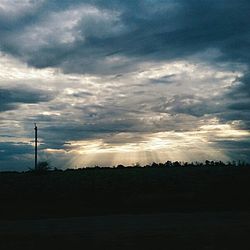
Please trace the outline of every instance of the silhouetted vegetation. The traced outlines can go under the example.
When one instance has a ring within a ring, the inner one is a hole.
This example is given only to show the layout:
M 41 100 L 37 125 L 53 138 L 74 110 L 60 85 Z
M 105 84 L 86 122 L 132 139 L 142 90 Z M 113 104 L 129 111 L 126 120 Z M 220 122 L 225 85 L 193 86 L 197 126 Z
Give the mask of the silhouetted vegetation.
M 36 165 L 38 166 L 34 168 L 30 168 L 29 171 L 30 172 L 34 174 L 40 175 L 47 174 L 51 169 L 49 165 L 49 162 L 47 161 L 43 161 L 41 162 L 40 162 Z M 53 170 L 56 171 L 56 169 Z
M 0 198 L 1 202 L 0 217 L 31 217 L 80 216 L 92 214 L 121 213 L 143 213 L 175 211 L 197 211 L 232 210 L 250 210 L 250 199 L 248 193 L 250 189 L 250 171 L 249 164 L 238 162 L 227 163 L 208 161 L 204 163 L 185 163 L 168 161 L 164 163 L 154 163 L 143 167 L 139 166 L 127 167 L 120 165 L 114 168 L 89 168 L 60 170 L 56 169 L 48 171 L 48 164 L 41 164 L 41 170 L 38 175 L 31 171 L 19 173 L 14 172 L 0 173 Z
M 120 164 L 115 167 L 121 169 L 124 168 L 142 168 L 140 167 L 147 168 L 155 168 L 172 167 L 170 168 L 177 167 L 250 167 L 250 164 L 243 161 L 234 162 L 236 161 L 234 161 L 225 163 L 221 161 L 211 161 L 207 160 L 204 162 L 190 162 L 192 163 L 187 162 L 173 161 L 175 162 L 169 161 L 168 161 L 164 163 L 157 163 L 153 162 L 153 163 L 148 165 L 142 166 L 138 163 L 132 166 L 125 166 Z M 99 168 L 97 165 L 95 168 Z
M 223 168 L 246 167 L 250 167 L 250 164 L 243 161 L 237 161 L 239 162 L 233 161 L 231 162 L 229 161 L 225 163 L 221 161 L 211 161 L 207 160 L 204 162 L 197 162 L 199 161 L 193 162 L 185 162 L 177 161 L 171 162 L 173 161 L 167 161 L 164 163 L 157 163 L 153 162 L 153 163 L 142 166 L 138 163 L 135 164 L 131 166 L 127 166 L 120 164 L 116 165 L 118 166 L 108 167 L 95 166 L 93 167 L 86 167 L 74 169 L 67 169 L 63 171 L 79 171 L 83 170 L 106 169 L 121 169 L 134 168 L 132 169 L 139 168 L 178 168 L 182 167 L 195 168 L 207 168 L 209 167 L 218 168 L 216 167 Z

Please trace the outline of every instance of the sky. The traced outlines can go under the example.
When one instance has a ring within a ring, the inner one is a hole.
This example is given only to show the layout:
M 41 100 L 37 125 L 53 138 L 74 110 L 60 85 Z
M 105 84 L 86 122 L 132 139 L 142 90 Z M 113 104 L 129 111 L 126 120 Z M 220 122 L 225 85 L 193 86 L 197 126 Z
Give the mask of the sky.
M 154 162 L 219 160 L 226 161 L 239 160 L 250 161 L 250 24 L 249 20 L 250 6 L 249 0 L 85 0 L 53 0 L 0 0 L 0 171 L 13 170 L 26 170 L 34 165 L 34 122 L 38 124 L 39 144 L 39 161 L 49 161 L 51 166 L 64 169 L 99 165 L 104 166 L 147 164 Z

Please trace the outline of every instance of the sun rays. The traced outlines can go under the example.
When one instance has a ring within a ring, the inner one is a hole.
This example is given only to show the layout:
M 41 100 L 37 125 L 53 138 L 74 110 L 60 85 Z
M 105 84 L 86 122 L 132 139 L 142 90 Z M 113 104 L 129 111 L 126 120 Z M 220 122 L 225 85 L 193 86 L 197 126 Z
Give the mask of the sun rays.
M 82 167 L 99 165 L 102 166 L 113 166 L 118 164 L 129 165 L 134 165 L 137 163 L 144 165 L 154 162 L 164 162 L 168 160 L 175 161 L 205 161 L 206 159 L 213 160 L 220 159 L 224 161 L 230 160 L 230 158 L 222 148 L 216 146 L 216 143 L 225 137 L 235 141 L 242 139 L 243 137 L 250 136 L 249 132 L 238 130 L 229 125 L 225 125 L 217 123 L 218 124 L 201 126 L 198 131 L 178 132 L 173 131 L 154 133 L 146 133 L 140 136 L 140 141 L 135 141 L 131 133 L 129 134 L 123 133 L 111 136 L 105 141 L 105 139 L 98 139 L 79 141 L 69 141 L 65 149 L 55 152 L 68 155 L 70 159 L 70 165 L 76 167 Z M 117 138 L 121 138 L 122 143 L 117 142 Z M 45 150 L 49 153 L 50 153 L 50 150 Z M 136 139 L 136 134 L 133 135 Z

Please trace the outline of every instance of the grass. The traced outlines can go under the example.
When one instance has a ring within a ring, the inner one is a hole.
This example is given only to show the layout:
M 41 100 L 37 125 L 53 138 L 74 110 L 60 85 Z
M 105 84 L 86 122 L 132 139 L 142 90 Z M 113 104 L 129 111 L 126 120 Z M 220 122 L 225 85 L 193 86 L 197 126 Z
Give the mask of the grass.
M 1 203 L 0 212 L 0 218 L 20 218 L 59 217 L 91 215 L 125 213 L 148 213 L 178 211 L 184 211 L 249 210 L 250 206 L 250 199 L 248 193 L 250 189 L 250 167 L 173 167 L 171 168 L 136 168 L 102 169 L 94 169 L 59 171 L 51 171 L 44 175 L 35 175 L 30 172 L 22 173 L 0 173 L 0 199 Z
M 131 168 L 103 169 L 99 168 L 61 171 L 47 171 L 41 175 L 31 171 L 23 173 L 12 172 L 0 173 L 0 250 L 41 249 L 77 249 L 82 246 L 87 249 L 112 249 L 116 250 L 137 249 L 177 249 L 203 250 L 211 249 L 215 250 L 228 249 L 249 249 L 250 212 L 250 199 L 248 193 L 250 189 L 250 168 L 246 166 L 229 166 L 213 167 L 209 166 L 195 167 L 172 166 L 168 167 Z

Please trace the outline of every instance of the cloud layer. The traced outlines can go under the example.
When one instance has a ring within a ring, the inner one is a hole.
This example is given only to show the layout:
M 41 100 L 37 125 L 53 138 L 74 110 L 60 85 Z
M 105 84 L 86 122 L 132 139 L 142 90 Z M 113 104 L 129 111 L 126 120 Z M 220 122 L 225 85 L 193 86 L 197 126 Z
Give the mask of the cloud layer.
M 27 156 L 32 158 L 31 141 L 34 120 L 39 123 L 41 157 L 50 158 L 58 165 L 67 160 L 69 166 L 99 164 L 118 164 L 119 159 L 128 164 L 138 161 L 147 162 L 172 158 L 178 160 L 213 159 L 236 160 L 241 159 L 249 161 L 249 133 L 250 101 L 249 97 L 250 31 L 248 14 L 250 10 L 250 1 L 209 1 L 163 0 L 125 1 L 116 0 L 108 1 L 95 0 L 83 1 L 16 1 L 1 1 L 0 8 L 0 130 L 1 154 L 5 154 L 5 163 L 2 169 L 6 169 L 6 161 L 12 162 L 15 167 L 16 148 L 21 149 L 23 143 L 27 146 L 28 154 L 22 153 L 26 165 Z M 7 154 L 5 148 L 14 147 L 13 154 Z

